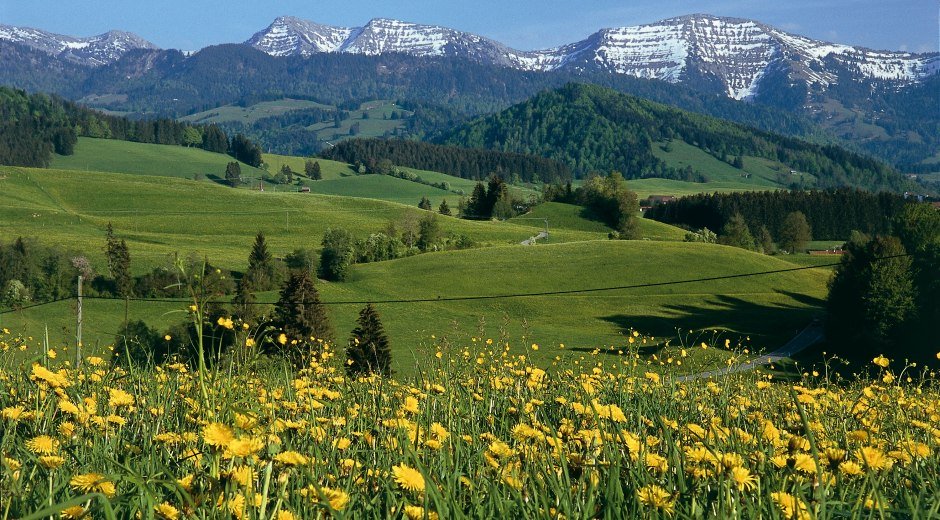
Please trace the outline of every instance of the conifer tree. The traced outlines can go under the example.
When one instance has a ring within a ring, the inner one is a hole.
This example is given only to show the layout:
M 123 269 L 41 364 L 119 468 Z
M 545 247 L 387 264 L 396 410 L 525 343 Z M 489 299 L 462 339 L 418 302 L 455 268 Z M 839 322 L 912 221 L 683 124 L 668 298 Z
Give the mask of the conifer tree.
M 357 326 L 353 331 L 346 351 L 347 355 L 346 372 L 351 376 L 363 374 L 376 373 L 386 376 L 391 375 L 391 352 L 388 339 L 378 313 L 371 303 L 362 309 L 357 320 Z
M 256 309 L 256 298 L 251 288 L 251 284 L 247 276 L 243 276 L 239 281 L 236 288 L 236 294 L 233 296 L 232 303 L 234 314 L 246 322 L 250 322 L 259 315 Z
M 418 206 L 421 209 L 430 211 L 432 208 L 430 200 L 425 196 L 423 196 Z
M 133 279 L 130 269 L 130 257 L 128 247 L 123 238 L 115 247 L 114 257 L 113 274 L 118 295 L 126 298 L 132 295 L 133 291 Z
M 106 230 L 106 257 L 109 277 L 114 277 L 114 266 L 116 262 L 116 254 L 118 243 L 114 234 L 112 223 L 109 220 Z
M 322 178 L 321 168 L 319 162 L 315 161 L 307 160 L 305 163 L 305 174 L 310 178 L 314 180 L 321 180 Z
M 324 305 L 320 302 L 319 294 L 309 274 L 305 271 L 294 271 L 281 290 L 279 299 L 275 307 L 274 324 L 281 329 L 285 337 L 285 342 L 276 341 L 276 348 L 296 364 L 302 363 L 307 352 L 320 342 L 331 343 L 333 339 L 333 330 Z
M 268 250 L 265 237 L 263 233 L 259 231 L 249 257 L 249 264 L 245 276 L 248 280 L 250 287 L 257 291 L 266 291 L 271 289 L 275 283 L 275 268 L 272 256 Z
M 438 212 L 443 215 L 448 216 L 452 216 L 452 212 L 446 200 L 447 199 L 443 199 L 440 205 L 439 204 Z

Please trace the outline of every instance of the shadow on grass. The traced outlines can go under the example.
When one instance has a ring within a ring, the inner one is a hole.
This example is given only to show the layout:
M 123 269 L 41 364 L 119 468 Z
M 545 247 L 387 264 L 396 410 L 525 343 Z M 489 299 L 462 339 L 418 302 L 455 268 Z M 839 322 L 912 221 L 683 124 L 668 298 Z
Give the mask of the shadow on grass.
M 619 314 L 601 317 L 605 321 L 618 326 L 625 335 L 632 329 L 656 337 L 667 338 L 679 336 L 686 337 L 693 343 L 712 340 L 713 330 L 726 331 L 723 337 L 736 336 L 746 336 L 752 338 L 750 343 L 760 350 L 771 350 L 784 344 L 797 333 L 816 315 L 822 311 L 824 301 L 811 296 L 783 291 L 775 291 L 790 298 L 791 302 L 783 303 L 755 302 L 732 296 L 717 295 L 710 297 L 698 305 L 686 304 L 673 304 L 661 306 L 661 316 Z

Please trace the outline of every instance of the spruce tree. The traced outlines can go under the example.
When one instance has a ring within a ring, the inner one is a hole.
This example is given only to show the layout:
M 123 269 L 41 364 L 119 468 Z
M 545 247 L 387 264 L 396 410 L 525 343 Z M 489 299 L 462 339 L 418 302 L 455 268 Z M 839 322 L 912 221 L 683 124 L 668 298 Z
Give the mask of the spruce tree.
M 304 167 L 305 173 L 310 179 L 315 180 L 321 180 L 322 178 L 321 168 L 320 167 L 319 162 L 307 160 Z
M 327 343 L 333 342 L 333 331 L 325 307 L 320 300 L 318 292 L 309 274 L 305 271 L 294 271 L 282 288 L 279 299 L 275 306 L 274 323 L 285 336 L 286 342 L 276 341 L 276 349 L 297 364 L 303 363 L 305 354 L 321 340 Z
M 250 287 L 257 291 L 266 291 L 272 289 L 275 283 L 275 268 L 272 256 L 268 250 L 265 237 L 263 233 L 259 231 L 249 257 L 249 264 L 245 276 L 248 280 Z
M 425 196 L 423 196 L 418 206 L 421 209 L 430 211 L 432 208 L 430 200 Z
M 364 374 L 377 373 L 388 377 L 391 373 L 391 352 L 388 339 L 376 309 L 372 304 L 368 304 L 359 314 L 357 321 L 357 326 L 353 331 L 346 351 L 347 357 L 347 373 L 351 376 Z
M 439 204 L 438 212 L 443 215 L 448 216 L 452 216 L 452 212 L 446 200 L 447 199 L 443 199 L 440 205 Z
M 233 296 L 232 303 L 234 314 L 245 322 L 253 321 L 258 315 L 256 308 L 256 299 L 247 276 L 243 276 L 238 282 L 235 295 Z
M 122 239 L 115 248 L 115 262 L 113 266 L 113 275 L 118 295 L 126 298 L 132 295 L 133 289 L 133 279 L 130 269 L 130 257 L 128 247 L 125 241 Z
M 116 262 L 116 255 L 118 243 L 114 234 L 112 223 L 109 220 L 106 230 L 106 257 L 109 277 L 114 277 L 114 266 Z

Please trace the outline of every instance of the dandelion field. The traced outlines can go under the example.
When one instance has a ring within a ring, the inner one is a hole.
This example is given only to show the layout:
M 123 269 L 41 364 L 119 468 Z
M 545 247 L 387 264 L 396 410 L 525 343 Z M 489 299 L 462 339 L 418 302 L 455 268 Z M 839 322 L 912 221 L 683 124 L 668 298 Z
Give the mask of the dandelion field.
M 852 382 L 831 380 L 824 369 L 792 384 L 752 373 L 682 383 L 650 370 L 643 359 L 627 348 L 618 358 L 591 354 L 541 369 L 500 342 L 482 339 L 469 346 L 440 343 L 409 379 L 347 378 L 342 353 L 325 345 L 298 371 L 259 355 L 253 341 L 245 337 L 235 363 L 220 364 L 205 372 L 180 364 L 122 369 L 90 356 L 76 369 L 60 355 L 7 333 L 0 337 L 0 432 L 0 518 L 184 518 L 620 518 L 862 518 L 928 518 L 940 515 L 940 390 L 935 372 L 876 357 L 869 373 Z M 694 359 L 686 349 L 710 346 L 672 348 L 675 359 Z M 36 353 L 25 365 L 14 358 L 21 349 Z

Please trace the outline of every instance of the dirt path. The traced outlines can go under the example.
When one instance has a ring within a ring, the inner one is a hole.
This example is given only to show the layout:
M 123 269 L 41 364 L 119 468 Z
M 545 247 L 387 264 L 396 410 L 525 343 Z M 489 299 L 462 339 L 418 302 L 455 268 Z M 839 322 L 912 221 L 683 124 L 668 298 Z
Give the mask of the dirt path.
M 772 352 L 760 356 L 741 364 L 714 370 L 681 376 L 675 379 L 679 382 L 709 378 L 751 370 L 757 367 L 782 360 L 802 351 L 823 339 L 824 335 L 824 329 L 822 323 L 812 323 L 782 347 Z

